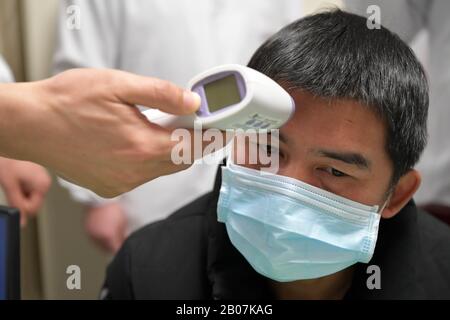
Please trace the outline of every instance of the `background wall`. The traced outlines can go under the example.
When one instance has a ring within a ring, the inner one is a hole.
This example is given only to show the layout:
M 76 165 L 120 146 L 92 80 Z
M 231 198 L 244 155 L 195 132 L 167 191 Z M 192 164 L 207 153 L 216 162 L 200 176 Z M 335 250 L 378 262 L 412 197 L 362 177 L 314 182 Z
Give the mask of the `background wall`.
M 27 227 L 22 230 L 21 256 L 22 260 L 22 294 L 24 299 L 96 299 L 104 277 L 104 272 L 109 258 L 90 243 L 84 232 L 82 208 L 71 200 L 66 192 L 54 181 L 44 207 L 36 220 L 30 222 Z M 0 51 L 10 65 L 18 81 L 29 81 L 42 79 L 50 76 L 50 64 L 54 45 L 55 23 L 58 0 L 0 0 Z M 69 291 L 66 286 L 67 275 L 66 270 L 68 266 L 75 264 L 81 268 L 81 290 Z M 303 0 L 304 6 L 304 13 L 310 13 L 324 6 L 341 6 L 341 1 L 323 1 Z M 4 198 L 0 193 L 0 203 L 6 203 Z
M 14 72 L 17 80 L 23 80 L 25 77 L 24 73 L 25 67 L 23 58 L 22 41 L 22 32 L 21 17 L 20 13 L 21 9 L 21 1 L 11 0 L 0 0 L 0 50 Z

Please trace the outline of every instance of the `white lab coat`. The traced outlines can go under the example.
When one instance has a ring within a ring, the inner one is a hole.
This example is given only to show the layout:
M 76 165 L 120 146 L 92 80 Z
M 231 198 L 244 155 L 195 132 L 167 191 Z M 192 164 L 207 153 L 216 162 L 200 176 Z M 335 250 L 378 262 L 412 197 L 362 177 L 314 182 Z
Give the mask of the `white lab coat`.
M 302 16 L 302 0 L 278 0 L 274 1 L 246 0 L 108 0 L 69 1 L 61 1 L 59 19 L 58 42 L 54 62 L 56 72 L 75 67 L 95 67 L 116 68 L 143 75 L 166 79 L 184 87 L 189 79 L 198 73 L 216 65 L 227 63 L 235 63 L 246 64 L 255 50 L 271 35 L 285 25 Z M 129 232 L 154 220 L 163 218 L 205 193 L 211 191 L 217 169 L 216 165 L 195 165 L 186 171 L 156 179 L 118 198 L 129 218 Z M 86 203 L 99 204 L 99 199 L 84 189 L 65 183 L 75 198 Z M 67 8 L 71 5 L 75 5 L 76 11 L 80 13 L 80 30 L 74 30 L 66 27 L 67 20 L 74 17 L 67 13 Z
M 0 56 L 0 83 L 13 82 L 13 77 L 12 73 L 10 69 L 1 55 Z

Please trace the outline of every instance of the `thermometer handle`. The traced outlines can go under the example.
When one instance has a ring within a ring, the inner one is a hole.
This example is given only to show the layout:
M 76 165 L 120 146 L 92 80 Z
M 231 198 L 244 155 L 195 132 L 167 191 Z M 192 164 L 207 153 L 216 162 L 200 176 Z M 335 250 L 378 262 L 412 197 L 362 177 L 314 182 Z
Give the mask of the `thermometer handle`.
M 151 110 L 147 110 L 141 113 L 145 115 L 150 122 L 154 123 L 166 128 L 189 128 L 187 129 L 194 128 L 195 115 L 187 115 L 181 116 L 169 114 L 160 113 L 156 115 L 152 114 Z

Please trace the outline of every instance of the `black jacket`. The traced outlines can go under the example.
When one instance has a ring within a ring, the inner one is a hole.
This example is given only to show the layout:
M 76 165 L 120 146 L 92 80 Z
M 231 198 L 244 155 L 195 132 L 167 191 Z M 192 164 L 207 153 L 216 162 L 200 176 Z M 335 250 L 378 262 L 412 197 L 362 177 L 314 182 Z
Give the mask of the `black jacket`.
M 267 279 L 257 273 L 234 247 L 229 240 L 224 224 L 217 222 L 216 209 L 221 181 L 219 173 L 214 191 L 198 199 L 175 213 L 166 219 L 146 226 L 130 236 L 108 268 L 102 298 L 111 299 L 262 299 L 273 298 Z M 345 298 L 350 299 L 450 299 L 450 229 L 428 214 L 417 209 L 412 200 L 392 219 L 382 219 L 375 253 L 369 264 L 379 266 L 381 273 L 381 289 L 368 290 L 366 283 L 368 278 L 367 265 L 357 264 L 351 287 Z

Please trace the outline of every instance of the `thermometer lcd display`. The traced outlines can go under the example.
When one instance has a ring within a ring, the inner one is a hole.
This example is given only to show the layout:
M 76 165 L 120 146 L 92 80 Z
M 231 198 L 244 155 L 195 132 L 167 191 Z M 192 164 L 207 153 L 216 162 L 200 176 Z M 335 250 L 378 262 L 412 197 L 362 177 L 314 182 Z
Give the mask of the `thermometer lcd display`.
M 220 110 L 228 106 L 236 104 L 240 102 L 241 98 L 238 85 L 236 79 L 235 75 L 230 75 L 217 80 L 216 80 L 204 85 L 205 96 L 206 96 L 208 107 L 210 113 Z

